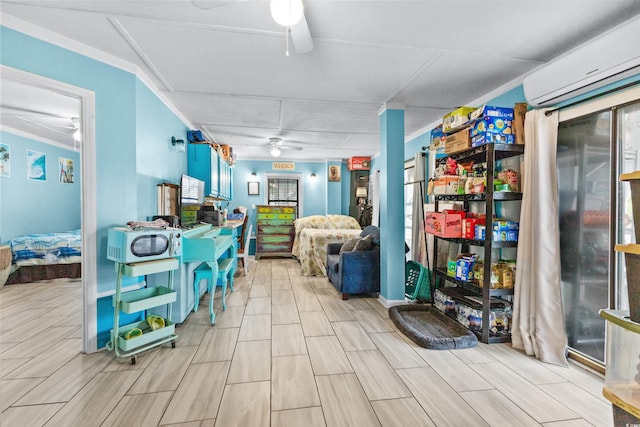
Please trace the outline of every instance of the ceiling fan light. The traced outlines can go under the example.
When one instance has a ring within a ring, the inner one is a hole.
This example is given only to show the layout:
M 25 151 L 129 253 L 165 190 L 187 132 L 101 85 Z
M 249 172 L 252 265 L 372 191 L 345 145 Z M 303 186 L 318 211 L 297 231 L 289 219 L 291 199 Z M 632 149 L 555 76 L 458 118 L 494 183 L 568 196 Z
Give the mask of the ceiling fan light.
M 270 150 L 270 154 L 274 157 L 276 157 L 280 156 L 281 152 L 277 147 L 275 147 Z
M 270 8 L 273 19 L 279 24 L 286 27 L 290 27 L 296 24 L 301 20 L 303 13 L 303 7 L 302 0 L 271 0 Z
M 74 141 L 79 142 L 81 141 L 81 133 L 79 129 L 76 129 L 73 134 Z

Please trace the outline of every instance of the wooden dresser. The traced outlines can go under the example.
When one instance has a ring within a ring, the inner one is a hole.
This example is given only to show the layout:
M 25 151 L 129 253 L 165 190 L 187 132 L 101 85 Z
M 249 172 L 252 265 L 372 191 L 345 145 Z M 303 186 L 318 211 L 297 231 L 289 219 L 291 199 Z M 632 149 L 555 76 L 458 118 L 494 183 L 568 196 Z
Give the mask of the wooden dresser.
M 259 205 L 256 208 L 257 214 L 256 251 L 255 258 L 258 259 L 263 256 L 291 257 L 291 252 L 295 233 L 294 224 L 296 217 L 296 207 Z

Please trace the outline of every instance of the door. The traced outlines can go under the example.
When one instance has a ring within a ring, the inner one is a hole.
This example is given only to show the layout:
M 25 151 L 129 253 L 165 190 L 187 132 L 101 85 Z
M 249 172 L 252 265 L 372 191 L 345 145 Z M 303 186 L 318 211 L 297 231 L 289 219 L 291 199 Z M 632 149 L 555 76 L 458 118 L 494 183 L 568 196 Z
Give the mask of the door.
M 598 313 L 600 309 L 609 307 L 609 294 L 613 283 L 612 230 L 611 222 L 612 214 L 612 178 L 615 174 L 615 144 L 611 141 L 612 113 L 606 110 L 560 123 L 559 127 L 557 160 L 558 176 L 561 261 L 562 275 L 562 294 L 569 348 L 599 363 L 604 363 L 605 333 L 605 323 Z

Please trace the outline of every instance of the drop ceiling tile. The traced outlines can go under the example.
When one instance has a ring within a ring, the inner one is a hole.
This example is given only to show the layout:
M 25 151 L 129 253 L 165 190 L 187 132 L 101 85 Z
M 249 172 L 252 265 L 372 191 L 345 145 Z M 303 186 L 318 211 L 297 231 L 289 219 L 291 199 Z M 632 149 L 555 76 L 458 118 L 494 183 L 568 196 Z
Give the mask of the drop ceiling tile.
M 378 111 L 381 104 L 364 104 L 333 102 L 317 102 L 307 101 L 285 100 L 282 105 L 283 115 L 283 128 L 316 131 L 323 131 L 357 133 L 370 133 L 378 131 L 379 124 Z
M 278 128 L 280 119 L 280 101 L 273 99 L 264 99 L 252 97 L 219 95 L 199 93 L 170 92 L 165 94 L 180 111 L 190 118 L 193 123 L 212 126 L 216 125 L 267 128 Z
M 148 60 L 169 83 L 174 90 L 192 92 L 248 94 L 281 98 L 310 99 L 381 103 L 410 77 L 434 53 L 427 50 L 391 47 L 351 45 L 322 41 L 315 42 L 315 48 L 310 54 L 285 56 L 285 36 L 213 30 L 201 28 L 190 28 L 121 19 L 121 21 L 134 41 L 145 53 Z

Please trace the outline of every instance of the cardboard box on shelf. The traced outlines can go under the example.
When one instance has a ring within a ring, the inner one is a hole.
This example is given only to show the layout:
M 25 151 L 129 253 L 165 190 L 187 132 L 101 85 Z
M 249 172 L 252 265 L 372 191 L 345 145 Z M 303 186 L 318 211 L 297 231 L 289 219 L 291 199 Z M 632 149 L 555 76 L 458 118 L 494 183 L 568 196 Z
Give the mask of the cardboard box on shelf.
M 470 134 L 472 138 L 477 135 L 483 133 L 491 133 L 508 135 L 513 134 L 512 119 L 485 116 L 474 121 L 470 128 L 471 129 Z
M 370 166 L 371 158 L 369 157 L 359 157 L 353 156 L 348 161 L 348 171 L 363 170 L 370 170 Z
M 471 148 L 471 142 L 469 128 L 467 128 L 445 137 L 445 154 L 451 154 L 456 153 Z
M 442 124 L 438 124 L 431 132 L 431 140 L 430 149 L 437 149 L 445 146 L 445 137 Z
M 443 133 L 450 133 L 463 128 L 468 125 L 469 119 L 468 115 L 476 109 L 472 107 L 463 106 L 445 115 L 442 122 L 443 128 Z
M 506 119 L 514 119 L 514 109 L 507 107 L 500 107 L 483 105 L 483 106 L 473 111 L 469 116 L 469 120 L 476 120 L 482 117 L 496 117 Z
M 484 132 L 473 137 L 471 141 L 471 147 L 477 147 L 486 144 L 494 143 L 513 144 L 515 143 L 515 139 L 513 134 L 504 135 L 504 134 Z
M 445 212 L 441 213 L 435 212 L 427 212 L 425 215 L 425 230 L 427 233 L 446 238 L 460 238 L 462 235 L 462 214 L 450 213 Z
M 458 194 L 458 188 L 460 184 L 460 177 L 453 175 L 447 175 L 439 177 L 433 180 L 433 194 L 437 195 L 442 194 Z
M 513 130 L 514 130 L 516 144 L 525 144 L 524 128 L 524 124 L 525 116 L 528 110 L 528 104 L 524 103 L 515 103 L 514 108 Z

